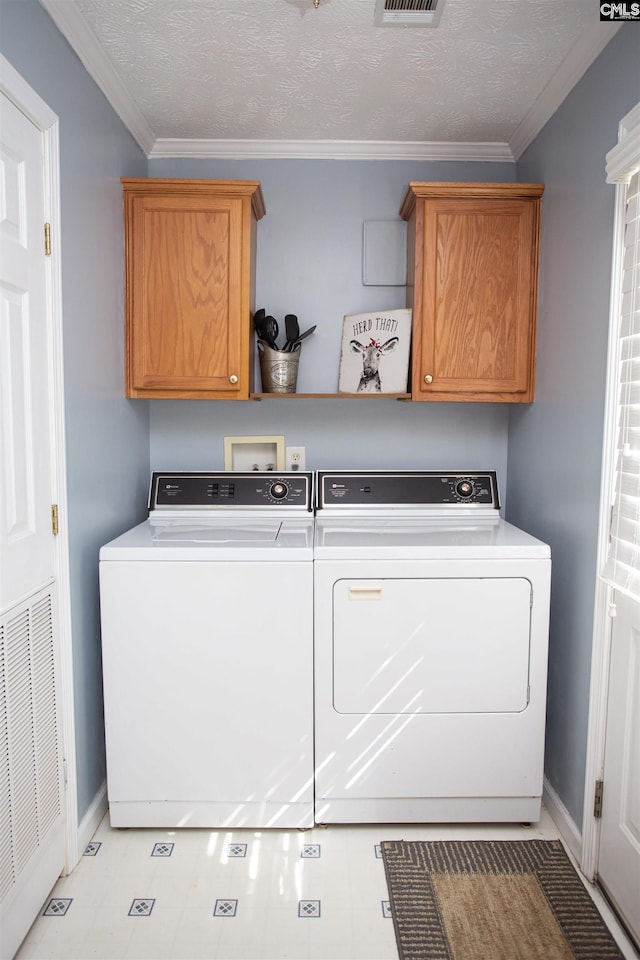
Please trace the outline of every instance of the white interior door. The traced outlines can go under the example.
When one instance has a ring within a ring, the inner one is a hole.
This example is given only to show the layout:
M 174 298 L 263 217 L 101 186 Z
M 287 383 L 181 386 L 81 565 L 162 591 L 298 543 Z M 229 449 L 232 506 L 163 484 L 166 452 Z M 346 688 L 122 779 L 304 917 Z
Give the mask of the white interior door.
M 59 639 L 57 610 L 56 551 L 51 521 L 53 438 L 51 414 L 51 351 L 44 238 L 45 208 L 45 154 L 43 133 L 2 91 L 1 97 L 0 180 L 0 742 L 0 956 L 12 957 L 65 865 L 65 819 L 62 752 Z
M 604 778 L 598 878 L 614 902 L 630 930 L 640 939 L 640 603 L 622 594 L 617 594 L 612 635 Z
M 607 396 L 604 441 L 599 543 L 599 576 L 596 586 L 596 600 L 582 857 L 582 870 L 604 888 L 635 940 L 640 944 L 640 102 L 619 122 L 618 143 L 607 155 L 607 182 L 616 184 L 616 205 L 613 244 Z M 591 791 L 600 780 L 602 789 L 601 815 Z

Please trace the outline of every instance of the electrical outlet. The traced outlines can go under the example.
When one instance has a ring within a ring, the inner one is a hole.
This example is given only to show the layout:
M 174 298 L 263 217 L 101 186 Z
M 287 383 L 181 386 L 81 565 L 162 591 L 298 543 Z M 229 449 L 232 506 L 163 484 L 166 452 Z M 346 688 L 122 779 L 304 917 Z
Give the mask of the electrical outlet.
M 285 465 L 287 471 L 305 471 L 305 447 L 299 446 L 287 446 L 285 453 Z

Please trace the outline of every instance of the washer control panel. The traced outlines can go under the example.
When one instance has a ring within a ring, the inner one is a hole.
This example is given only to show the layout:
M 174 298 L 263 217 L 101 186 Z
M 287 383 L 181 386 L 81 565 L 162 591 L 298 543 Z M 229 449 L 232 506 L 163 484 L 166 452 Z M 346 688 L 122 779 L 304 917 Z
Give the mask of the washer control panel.
M 318 476 L 318 509 L 333 507 L 426 507 L 449 509 L 459 506 L 499 509 L 496 472 L 492 471 L 482 473 L 417 471 L 398 472 L 394 471 L 365 472 L 351 471 L 337 472 L 319 471 Z
M 220 508 L 294 508 L 312 510 L 312 473 L 292 473 L 259 472 L 237 473 L 233 472 L 211 473 L 175 473 L 169 474 L 157 472 L 152 475 L 149 505 L 150 511 Z

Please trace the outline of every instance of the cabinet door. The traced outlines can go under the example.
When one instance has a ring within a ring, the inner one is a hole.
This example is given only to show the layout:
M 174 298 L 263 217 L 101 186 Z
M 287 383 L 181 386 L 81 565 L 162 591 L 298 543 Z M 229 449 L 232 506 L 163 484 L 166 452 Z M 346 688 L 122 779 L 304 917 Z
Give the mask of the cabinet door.
M 416 214 L 413 399 L 499 401 L 529 401 L 533 399 L 538 235 L 538 200 L 434 198 L 419 202 Z
M 249 201 L 241 197 L 135 194 L 126 197 L 127 263 L 127 395 L 134 396 L 248 397 L 248 348 L 251 218 Z

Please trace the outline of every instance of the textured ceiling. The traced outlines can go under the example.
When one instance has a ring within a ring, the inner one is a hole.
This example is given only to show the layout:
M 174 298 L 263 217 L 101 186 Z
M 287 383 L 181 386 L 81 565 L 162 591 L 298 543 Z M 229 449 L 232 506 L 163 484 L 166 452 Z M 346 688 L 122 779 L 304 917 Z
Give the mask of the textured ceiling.
M 148 154 L 157 141 L 372 141 L 424 143 L 510 143 L 556 83 L 560 100 L 588 64 L 582 65 L 576 51 L 592 59 L 611 37 L 610 25 L 598 23 L 598 3 L 584 0 L 446 0 L 438 27 L 382 27 L 374 25 L 375 0 L 321 0 L 316 10 L 311 0 L 41 0 L 114 104 L 131 129 L 138 124 Z

